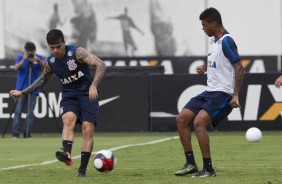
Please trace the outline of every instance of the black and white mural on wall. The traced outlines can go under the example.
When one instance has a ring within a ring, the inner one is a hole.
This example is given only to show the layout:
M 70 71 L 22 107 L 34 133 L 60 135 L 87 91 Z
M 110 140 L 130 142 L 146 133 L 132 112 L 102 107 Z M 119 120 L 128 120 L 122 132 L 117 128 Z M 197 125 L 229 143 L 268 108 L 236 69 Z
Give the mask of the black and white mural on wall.
M 65 34 L 65 39 L 67 44 L 73 44 L 84 47 L 102 57 L 123 56 L 121 57 L 136 56 L 186 56 L 201 52 L 205 55 L 205 36 L 201 29 L 201 25 L 198 19 L 199 13 L 204 9 L 204 1 L 196 1 L 197 6 L 191 6 L 191 2 L 184 0 L 177 0 L 178 4 L 171 0 L 65 0 L 3 0 L 4 34 L 5 59 L 14 59 L 18 53 L 22 52 L 25 41 L 33 41 L 37 47 L 37 52 L 44 55 L 48 55 L 48 50 L 45 37 L 49 29 L 54 28 L 62 29 Z M 190 42 L 195 42 L 197 40 L 197 47 L 192 46 Z

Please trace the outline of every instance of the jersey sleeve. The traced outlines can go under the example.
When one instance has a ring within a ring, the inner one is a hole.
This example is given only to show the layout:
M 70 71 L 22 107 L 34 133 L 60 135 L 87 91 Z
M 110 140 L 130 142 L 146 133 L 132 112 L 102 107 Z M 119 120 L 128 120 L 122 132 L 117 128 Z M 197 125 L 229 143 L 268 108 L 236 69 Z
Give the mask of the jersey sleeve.
M 238 53 L 237 46 L 233 39 L 231 37 L 227 36 L 223 39 L 222 45 L 222 49 L 225 56 L 225 57 L 229 59 L 229 60 L 232 64 L 240 60 L 240 57 Z

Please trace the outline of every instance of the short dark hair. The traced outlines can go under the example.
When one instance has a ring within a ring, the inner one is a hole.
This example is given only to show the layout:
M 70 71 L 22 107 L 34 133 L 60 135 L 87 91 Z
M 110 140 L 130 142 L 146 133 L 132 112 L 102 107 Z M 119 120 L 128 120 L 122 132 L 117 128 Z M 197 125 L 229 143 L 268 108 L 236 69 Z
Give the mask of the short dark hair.
M 34 43 L 32 42 L 26 42 L 25 46 L 24 47 L 25 50 L 28 51 L 32 51 L 36 50 L 36 47 Z
M 48 44 L 57 44 L 61 42 L 64 42 L 64 35 L 62 31 L 58 29 L 52 29 L 47 33 L 46 38 Z
M 222 25 L 222 21 L 221 16 L 218 10 L 212 7 L 206 9 L 200 14 L 199 19 L 202 20 L 207 20 L 205 21 L 210 22 L 215 21 L 218 25 Z

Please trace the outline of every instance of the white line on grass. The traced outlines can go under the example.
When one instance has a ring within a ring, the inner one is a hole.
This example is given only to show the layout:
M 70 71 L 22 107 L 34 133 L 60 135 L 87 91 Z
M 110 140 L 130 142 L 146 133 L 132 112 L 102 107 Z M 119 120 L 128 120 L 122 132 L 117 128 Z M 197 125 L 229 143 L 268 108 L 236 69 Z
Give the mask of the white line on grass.
M 147 145 L 159 143 L 179 138 L 178 136 L 175 136 L 167 138 L 156 140 L 155 140 L 143 143 L 136 144 L 132 144 L 126 145 L 110 148 L 108 150 L 114 151 L 130 147 L 138 146 L 142 146 Z M 51 161 L 46 161 L 41 163 L 35 164 L 30 164 L 17 166 L 13 166 L 5 168 L 0 168 L 0 171 L 15 169 L 23 168 L 33 166 L 45 165 L 55 163 L 59 161 L 57 160 L 49 160 Z M 80 155 L 78 155 L 71 158 L 75 159 L 79 159 L 80 157 Z M 92 155 L 96 153 L 94 152 L 92 152 Z

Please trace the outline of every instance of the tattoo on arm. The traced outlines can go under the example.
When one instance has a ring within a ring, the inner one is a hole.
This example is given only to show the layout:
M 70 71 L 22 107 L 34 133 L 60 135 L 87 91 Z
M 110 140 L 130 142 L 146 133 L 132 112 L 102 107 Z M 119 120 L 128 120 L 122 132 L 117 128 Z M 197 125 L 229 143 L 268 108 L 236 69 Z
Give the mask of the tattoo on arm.
M 96 86 L 96 88 L 102 79 L 105 73 L 106 69 L 106 64 L 105 66 L 104 62 L 101 61 L 99 65 L 97 65 L 96 70 L 92 84 Z
M 32 84 L 22 91 L 22 94 L 25 95 L 33 91 L 34 90 L 35 90 L 46 84 L 47 82 L 51 77 L 53 73 L 51 70 L 51 69 L 47 61 L 45 61 L 44 64 L 44 69 L 41 75 L 41 76 L 38 77 Z
M 92 67 L 96 67 L 96 70 L 92 84 L 96 86 L 96 88 L 102 79 L 106 71 L 106 66 L 104 62 L 96 56 L 93 54 L 89 52 L 83 48 L 79 47 L 76 51 L 76 56 L 79 62 L 88 64 L 88 65 Z

